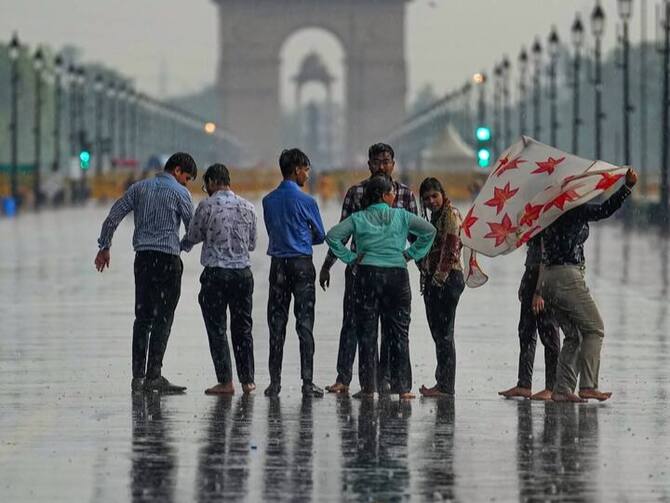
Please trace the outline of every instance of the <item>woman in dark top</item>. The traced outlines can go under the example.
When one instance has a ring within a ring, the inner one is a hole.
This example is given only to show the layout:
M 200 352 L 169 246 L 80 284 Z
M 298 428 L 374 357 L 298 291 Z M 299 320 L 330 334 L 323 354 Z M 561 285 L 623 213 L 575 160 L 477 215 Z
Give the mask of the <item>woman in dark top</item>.
M 457 306 L 465 285 L 461 260 L 462 244 L 460 238 L 461 217 L 457 209 L 452 206 L 440 182 L 435 178 L 425 178 L 420 187 L 420 198 L 423 215 L 427 219 L 430 211 L 430 221 L 437 230 L 437 234 L 430 251 L 421 264 L 421 283 L 429 326 L 436 346 L 437 366 L 435 374 L 436 384 L 429 388 L 422 386 L 419 392 L 428 397 L 450 396 L 454 395 L 455 379 L 456 355 L 454 340 L 454 325 Z
M 625 184 L 606 201 L 601 204 L 585 204 L 566 212 L 542 232 L 542 264 L 535 294 L 533 298 L 533 310 L 537 314 L 547 306 L 555 315 L 565 337 L 558 361 L 556 381 L 551 400 L 558 401 L 583 402 L 588 399 L 607 400 L 612 394 L 598 390 L 600 355 L 604 333 L 604 324 L 584 279 L 585 271 L 584 244 L 589 235 L 589 222 L 607 218 L 620 208 L 637 181 L 637 174 L 630 168 L 625 175 Z M 579 396 L 574 393 L 579 375 Z

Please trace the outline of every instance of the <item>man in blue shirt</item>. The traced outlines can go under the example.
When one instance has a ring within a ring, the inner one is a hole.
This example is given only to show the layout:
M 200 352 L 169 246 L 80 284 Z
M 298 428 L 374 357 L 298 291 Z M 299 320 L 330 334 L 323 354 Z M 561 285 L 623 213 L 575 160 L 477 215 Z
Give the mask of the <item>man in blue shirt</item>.
M 300 190 L 309 178 L 310 164 L 309 158 L 299 148 L 282 151 L 279 162 L 284 181 L 263 199 L 264 222 L 269 236 L 268 255 L 272 256 L 269 282 L 270 286 L 267 312 L 270 337 L 269 371 L 271 382 L 265 392 L 265 396 L 278 396 L 281 389 L 281 376 L 283 353 L 291 296 L 295 299 L 294 310 L 299 341 L 301 361 L 302 394 L 308 396 L 323 397 L 323 390 L 313 384 L 313 365 L 314 343 L 313 335 L 316 273 L 312 259 L 312 246 L 324 243 L 325 233 L 316 200 Z
M 108 216 L 104 222 L 98 242 L 100 249 L 95 258 L 96 269 L 101 273 L 110 263 L 110 250 L 113 234 L 123 218 L 130 212 L 134 213 L 135 231 L 133 237 L 133 245 L 136 255 L 134 264 L 135 284 L 135 320 L 133 328 L 132 359 L 133 378 L 131 384 L 132 391 L 182 392 L 187 388 L 174 385 L 161 375 L 162 363 L 180 293 L 183 265 L 179 256 L 180 248 L 179 229 L 182 222 L 187 229 L 193 213 L 192 198 L 185 184 L 197 177 L 197 167 L 192 157 L 186 153 L 176 153 L 167 160 L 164 171 L 154 177 L 133 184 L 112 207 Z

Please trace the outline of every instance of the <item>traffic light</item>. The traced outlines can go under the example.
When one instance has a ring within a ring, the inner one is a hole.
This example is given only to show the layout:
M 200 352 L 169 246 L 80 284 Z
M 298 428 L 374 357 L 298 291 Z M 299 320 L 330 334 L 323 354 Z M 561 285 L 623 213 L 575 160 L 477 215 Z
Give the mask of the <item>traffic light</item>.
M 490 145 L 492 136 L 490 128 L 486 126 L 478 126 L 475 132 L 477 161 L 479 166 L 486 169 L 491 163 L 491 150 Z
M 80 167 L 83 170 L 88 170 L 90 166 L 91 155 L 89 151 L 87 150 L 81 150 L 79 155 Z

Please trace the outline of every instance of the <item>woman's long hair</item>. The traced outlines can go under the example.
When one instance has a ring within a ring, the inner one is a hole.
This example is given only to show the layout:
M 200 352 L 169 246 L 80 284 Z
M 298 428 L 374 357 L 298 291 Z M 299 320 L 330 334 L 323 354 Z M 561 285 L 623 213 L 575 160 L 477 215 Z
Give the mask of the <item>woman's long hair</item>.
M 424 195 L 428 192 L 432 190 L 437 191 L 441 193 L 443 198 L 443 205 L 447 203 L 448 199 L 447 198 L 443 187 L 440 181 L 433 177 L 428 177 L 423 180 L 420 186 L 419 191 L 419 195 L 421 211 L 422 215 L 425 219 L 430 221 L 428 215 L 427 210 L 424 204 Z
M 383 196 L 393 190 L 393 183 L 389 177 L 385 175 L 376 175 L 366 182 L 361 202 L 362 209 L 365 209 L 372 205 L 383 201 Z

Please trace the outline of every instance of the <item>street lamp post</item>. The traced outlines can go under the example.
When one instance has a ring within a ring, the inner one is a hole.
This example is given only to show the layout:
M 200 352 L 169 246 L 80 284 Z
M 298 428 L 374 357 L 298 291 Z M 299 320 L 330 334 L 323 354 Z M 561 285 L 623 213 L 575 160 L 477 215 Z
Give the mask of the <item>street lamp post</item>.
M 506 55 L 504 56 L 501 64 L 502 72 L 502 87 L 503 107 L 502 114 L 503 112 L 504 132 L 504 148 L 507 148 L 511 143 L 511 120 L 510 91 L 509 87 L 510 73 L 510 63 Z
M 35 83 L 34 133 L 34 164 L 33 187 L 34 204 L 36 208 L 40 208 L 42 200 L 40 175 L 41 177 L 42 148 L 42 89 L 42 71 L 44 67 L 44 54 L 39 46 L 35 53 L 33 60 Z
M 560 41 L 555 27 L 554 25 L 548 39 L 548 49 L 550 62 L 549 67 L 549 74 L 550 86 L 549 90 L 550 106 L 550 144 L 555 147 L 557 144 L 557 132 L 559 125 L 557 117 L 557 103 L 556 70 L 559 45 Z
M 11 62 L 11 114 L 10 123 L 11 145 L 11 162 L 10 181 L 12 197 L 16 203 L 19 197 L 18 190 L 18 89 L 19 81 L 18 60 L 20 48 L 20 43 L 17 35 L 15 32 L 9 45 L 9 55 Z
M 127 144 L 126 140 L 127 126 L 127 103 L 126 99 L 127 95 L 126 90 L 126 84 L 124 83 L 119 86 L 118 93 L 119 117 L 119 156 L 121 159 L 125 159 L 127 155 Z
M 52 171 L 56 172 L 59 170 L 61 158 L 61 133 L 62 97 L 62 84 L 63 60 L 60 54 L 55 56 L 54 65 L 54 117 L 53 130 L 54 152 Z
M 501 89 L 501 78 L 502 70 L 500 65 L 496 65 L 493 70 L 494 76 L 493 110 L 493 144 L 494 156 L 497 157 L 500 152 L 500 134 L 501 128 L 500 111 Z
M 573 68 L 573 119 L 572 142 L 572 152 L 577 156 L 579 148 L 579 127 L 581 122 L 579 106 L 580 108 L 580 76 L 581 50 L 584 39 L 584 29 L 579 14 L 577 14 L 571 29 L 572 39 L 574 49 Z
M 487 79 L 486 75 L 482 71 L 482 73 L 477 74 L 478 76 L 475 81 L 479 89 L 477 116 L 478 124 L 477 122 L 477 127 L 486 125 L 486 103 L 485 86 Z
M 117 104 L 116 95 L 117 88 L 114 80 L 109 80 L 107 90 L 109 112 L 108 143 L 107 147 L 110 160 L 112 167 L 115 165 L 116 133 Z
M 96 101 L 95 124 L 95 145 L 96 167 L 96 175 L 100 176 L 102 174 L 103 164 L 103 140 L 102 136 L 103 110 L 103 99 L 104 83 L 102 75 L 98 74 L 95 79 L 94 84 L 95 97 Z
M 533 135 L 535 139 L 540 140 L 541 132 L 541 82 L 542 60 L 542 48 L 539 38 L 536 38 L 531 50 L 532 52 L 534 64 L 533 85 Z
M 602 63 L 601 46 L 605 23 L 605 15 L 599 1 L 597 3 L 591 15 L 591 26 L 595 41 L 595 52 L 594 50 L 595 67 L 593 83 L 594 87 L 594 103 L 595 159 L 602 159 L 602 121 L 604 117 L 602 110 Z
M 622 35 L 621 40 L 623 52 L 623 61 L 622 65 L 623 73 L 623 111 L 624 131 L 623 140 L 624 158 L 623 160 L 625 165 L 629 165 L 631 161 L 630 144 L 630 113 L 632 109 L 630 102 L 629 67 L 629 36 L 628 32 L 629 26 L 629 22 L 632 12 L 632 0 L 618 0 L 619 14 L 622 24 Z
M 68 95 L 69 103 L 69 111 L 70 115 L 69 120 L 70 146 L 70 154 L 73 159 L 77 154 L 77 132 L 78 128 L 77 121 L 78 88 L 77 69 L 74 64 L 70 64 L 68 68 L 69 86 L 69 91 Z
M 660 50 L 663 62 L 663 70 L 662 74 L 663 78 L 662 99 L 661 152 L 660 197 L 660 223 L 662 231 L 666 234 L 670 233 L 669 177 L 670 147 L 670 53 L 670 0 L 665 0 L 663 5 L 664 11 L 664 15 L 661 21 L 661 27 L 663 30 L 663 46 Z
M 518 57 L 519 61 L 519 136 L 526 134 L 527 95 L 526 77 L 528 64 L 528 55 L 524 47 L 522 49 Z

